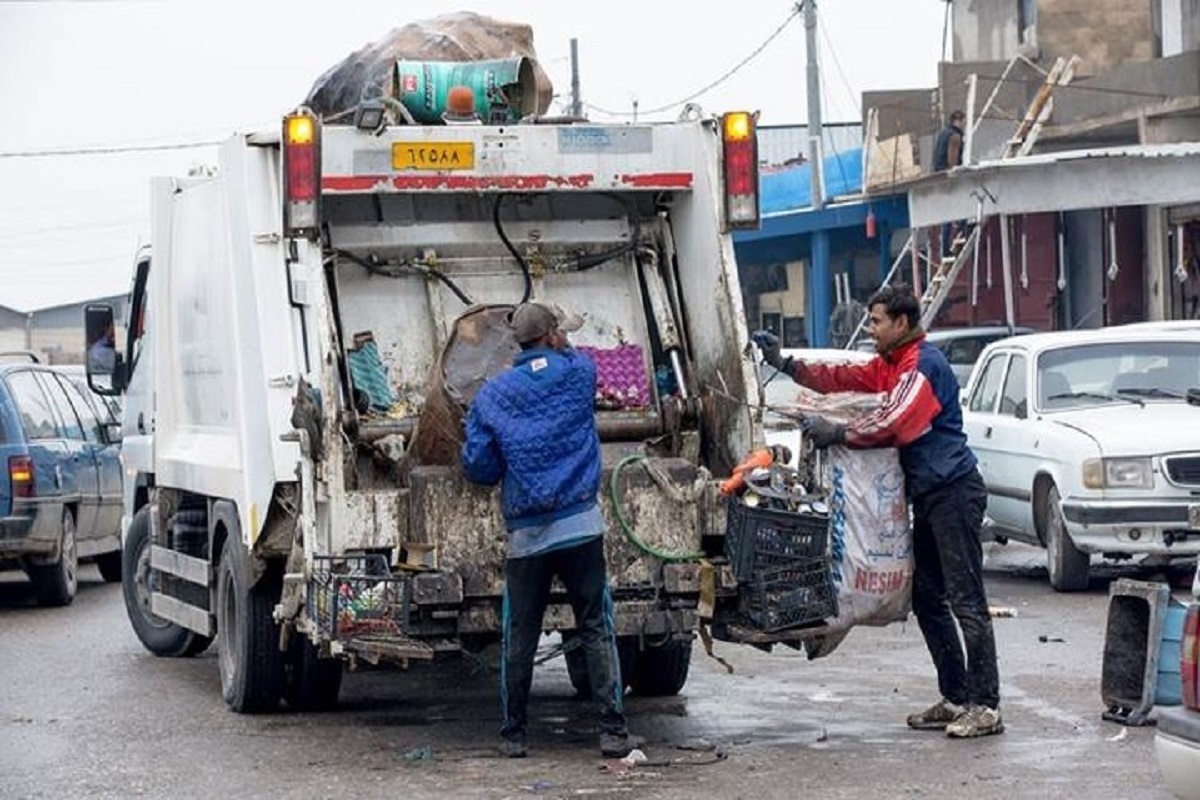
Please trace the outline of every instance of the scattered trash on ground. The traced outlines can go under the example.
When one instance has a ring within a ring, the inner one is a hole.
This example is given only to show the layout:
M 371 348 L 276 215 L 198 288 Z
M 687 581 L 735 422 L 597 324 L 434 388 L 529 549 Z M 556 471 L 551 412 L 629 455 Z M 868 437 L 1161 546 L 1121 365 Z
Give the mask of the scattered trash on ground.
M 431 746 L 425 744 L 425 746 L 414 748 L 404 753 L 402 757 L 406 760 L 415 762 L 428 761 L 433 760 L 433 752 Z
M 535 794 L 553 790 L 558 788 L 558 784 L 552 781 L 543 779 L 538 779 L 532 783 L 522 787 L 524 790 Z
M 1112 742 L 1116 742 L 1123 741 L 1127 736 L 1128 732 L 1128 728 L 1122 728 L 1118 733 L 1113 736 L 1108 737 L 1108 741 Z
M 1042 643 L 1065 643 L 1065 639 L 1061 637 L 1057 637 L 1049 636 L 1043 634 L 1038 636 L 1038 641 Z
M 710 752 L 716 749 L 716 745 L 708 740 L 701 738 L 689 740 L 676 745 L 676 749 L 688 751 Z
M 620 760 L 624 763 L 631 766 L 635 766 L 648 760 L 646 754 L 641 750 L 635 748 Z
M 1015 618 L 1019 615 L 1017 609 L 1009 607 L 997 606 L 988 606 L 989 616 L 993 618 Z

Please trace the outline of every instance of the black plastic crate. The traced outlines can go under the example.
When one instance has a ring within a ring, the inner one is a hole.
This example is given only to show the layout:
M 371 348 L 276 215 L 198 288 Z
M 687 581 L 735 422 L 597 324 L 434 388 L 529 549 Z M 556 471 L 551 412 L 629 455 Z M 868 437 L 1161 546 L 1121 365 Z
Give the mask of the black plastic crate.
M 736 496 L 727 503 L 725 551 L 738 582 L 750 581 L 757 572 L 788 566 L 797 561 L 823 557 L 827 554 L 829 515 L 813 512 L 793 512 L 746 506 Z
M 381 555 L 314 557 L 314 571 L 308 599 L 308 613 L 319 629 L 331 639 L 342 640 L 376 634 L 405 634 L 408 628 L 411 602 L 411 582 L 408 575 L 392 575 L 387 559 Z
M 741 611 L 751 625 L 765 632 L 769 632 L 819 623 L 829 618 L 836 617 L 838 612 L 837 594 L 832 579 L 829 560 L 825 556 L 797 561 L 786 567 L 757 571 L 741 593 Z

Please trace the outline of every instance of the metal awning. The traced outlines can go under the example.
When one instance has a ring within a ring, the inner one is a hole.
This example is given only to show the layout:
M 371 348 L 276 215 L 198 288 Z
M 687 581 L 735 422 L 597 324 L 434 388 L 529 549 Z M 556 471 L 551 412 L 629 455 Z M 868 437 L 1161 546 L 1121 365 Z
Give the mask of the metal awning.
M 910 185 L 908 193 L 910 223 L 914 228 L 974 217 L 981 202 L 983 216 L 1053 212 L 1118 206 L 1173 205 L 1200 202 L 1200 142 L 1176 144 L 1131 146 L 1070 151 L 983 162 L 925 178 Z

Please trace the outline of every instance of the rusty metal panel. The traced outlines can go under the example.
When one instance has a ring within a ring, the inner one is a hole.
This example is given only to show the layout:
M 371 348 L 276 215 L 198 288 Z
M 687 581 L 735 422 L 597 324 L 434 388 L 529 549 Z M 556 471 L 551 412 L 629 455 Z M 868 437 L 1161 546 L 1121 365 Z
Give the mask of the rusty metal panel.
M 346 551 L 377 549 L 398 549 L 398 545 L 407 538 L 408 517 L 407 512 L 407 490 L 353 491 L 345 494 L 344 535 Z
M 460 470 L 454 467 L 427 466 L 413 468 L 410 478 L 411 501 L 410 530 L 412 541 L 436 545 L 439 569 L 457 572 L 462 577 L 465 596 L 499 596 L 503 589 L 506 536 L 499 508 L 499 491 L 474 485 L 464 479 Z
M 413 541 L 436 545 L 439 569 L 455 572 L 462 576 L 465 596 L 497 596 L 502 593 L 506 552 L 505 528 L 499 507 L 499 492 L 469 484 L 456 467 L 415 467 L 410 475 L 411 499 L 410 533 Z M 711 527 L 711 499 L 705 496 L 700 503 L 674 501 L 637 462 L 623 468 L 617 486 L 624 516 L 640 540 L 653 549 L 671 553 L 696 552 L 700 547 L 702 534 Z M 663 588 L 662 560 L 643 553 L 625 536 L 615 516 L 609 494 L 612 466 L 603 470 L 600 503 L 608 528 L 605 538 L 605 550 L 612 586 L 617 590 L 630 587 Z M 690 491 L 697 476 L 696 466 L 682 459 L 659 459 L 655 462 L 679 490 Z

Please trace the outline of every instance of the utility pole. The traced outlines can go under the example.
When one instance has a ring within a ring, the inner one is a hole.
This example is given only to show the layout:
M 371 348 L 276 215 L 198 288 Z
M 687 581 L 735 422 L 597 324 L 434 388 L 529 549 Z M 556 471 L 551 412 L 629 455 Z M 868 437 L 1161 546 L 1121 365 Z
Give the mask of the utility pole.
M 573 37 L 570 41 L 571 85 L 571 92 L 572 100 L 570 116 L 578 119 L 583 117 L 583 111 L 580 86 L 578 55 L 578 40 Z
M 818 63 L 817 36 L 817 0 L 802 0 L 801 5 L 805 13 L 807 61 L 807 127 L 809 139 L 809 161 L 811 172 L 811 207 L 815 211 L 825 206 L 823 179 L 823 128 L 821 112 L 821 89 Z M 812 231 L 809 279 L 807 297 L 807 324 L 811 346 L 824 347 L 829 345 L 829 323 L 832 316 L 830 254 L 830 238 L 827 230 L 817 227 Z
M 807 129 L 809 140 L 810 162 L 812 166 L 811 178 L 812 206 L 816 210 L 824 207 L 823 181 L 821 172 L 823 153 L 822 139 L 823 127 L 821 108 L 821 89 L 818 60 L 817 27 L 817 7 L 816 0 L 804 0 L 801 4 L 804 8 L 805 16 L 807 63 Z

